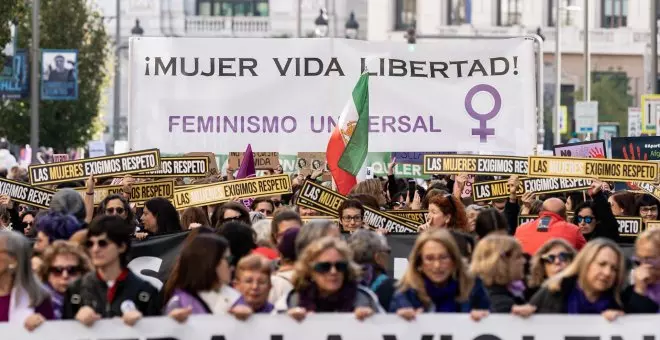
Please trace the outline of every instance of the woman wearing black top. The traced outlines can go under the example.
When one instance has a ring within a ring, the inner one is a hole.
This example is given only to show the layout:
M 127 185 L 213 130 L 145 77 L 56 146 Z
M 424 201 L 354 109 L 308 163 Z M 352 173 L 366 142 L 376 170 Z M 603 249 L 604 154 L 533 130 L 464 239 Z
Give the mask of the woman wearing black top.
M 606 196 L 602 189 L 605 183 L 598 181 L 593 181 L 590 190 L 592 200 L 581 203 L 575 208 L 574 212 L 573 223 L 577 225 L 587 241 L 600 237 L 608 238 L 615 242 L 619 241 L 619 225 L 613 213 Z

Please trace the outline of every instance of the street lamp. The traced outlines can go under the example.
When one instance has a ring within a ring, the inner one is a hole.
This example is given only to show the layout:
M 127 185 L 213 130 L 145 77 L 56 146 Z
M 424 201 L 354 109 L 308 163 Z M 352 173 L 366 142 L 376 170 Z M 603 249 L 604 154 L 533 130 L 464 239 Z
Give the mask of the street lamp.
M 325 37 L 328 35 L 329 27 L 328 20 L 328 16 L 325 9 L 321 8 L 319 11 L 319 15 L 315 20 L 315 36 L 318 37 Z
M 135 21 L 135 26 L 132 28 L 131 33 L 134 36 L 141 36 L 144 34 L 144 30 L 143 29 L 140 25 L 140 21 L 141 20 L 137 19 Z
M 352 11 L 345 25 L 345 34 L 346 38 L 351 39 L 357 39 L 358 35 L 359 23 L 356 21 L 354 12 Z
M 561 136 L 559 124 L 559 118 L 561 114 L 561 63 L 561 18 L 561 11 L 580 11 L 580 6 L 560 6 L 560 1 L 556 1 L 555 12 L 555 24 L 556 28 L 555 47 L 555 89 L 555 107 L 553 111 L 553 118 L 552 116 L 554 135 L 554 144 L 557 145 L 561 143 Z

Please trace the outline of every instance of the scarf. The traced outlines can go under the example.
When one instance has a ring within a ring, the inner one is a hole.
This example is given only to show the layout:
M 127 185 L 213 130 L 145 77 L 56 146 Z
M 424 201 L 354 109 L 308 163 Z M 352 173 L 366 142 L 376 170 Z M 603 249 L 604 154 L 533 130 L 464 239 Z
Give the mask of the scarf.
M 574 289 L 571 292 L 568 298 L 567 305 L 568 314 L 599 314 L 608 309 L 612 305 L 613 299 L 610 293 L 603 293 L 594 303 L 588 300 L 583 290 L 576 285 Z
M 315 283 L 310 282 L 306 288 L 299 291 L 299 306 L 304 308 L 309 311 L 320 312 L 353 312 L 355 301 L 357 294 L 357 284 L 353 282 L 345 282 L 339 291 L 325 297 L 321 297 L 319 293 L 318 288 Z
M 524 293 L 526 289 L 525 283 L 521 280 L 517 280 L 510 283 L 507 288 L 508 290 L 512 295 L 516 297 L 523 298 L 523 300 L 525 295 Z
M 458 303 L 456 302 L 456 298 L 459 292 L 457 280 L 450 278 L 445 285 L 439 286 L 434 283 L 425 276 L 423 278 L 426 291 L 435 306 L 435 312 L 441 312 L 454 313 L 458 312 Z
M 46 284 L 45 287 L 48 292 L 49 292 L 53 309 L 53 312 L 56 320 L 61 320 L 63 311 L 64 303 L 64 295 L 56 291 L 50 284 Z
M 272 312 L 274 308 L 274 305 L 267 301 L 266 301 L 264 305 L 257 309 L 253 310 L 254 313 L 259 314 L 267 314 Z M 233 306 L 242 305 L 250 307 L 251 307 L 245 300 L 245 299 L 242 295 L 241 297 Z
M 660 305 L 660 283 L 653 283 L 655 284 L 648 285 L 647 288 L 646 297 L 650 299 L 656 303 L 656 304 Z M 659 311 L 660 313 L 660 308 Z

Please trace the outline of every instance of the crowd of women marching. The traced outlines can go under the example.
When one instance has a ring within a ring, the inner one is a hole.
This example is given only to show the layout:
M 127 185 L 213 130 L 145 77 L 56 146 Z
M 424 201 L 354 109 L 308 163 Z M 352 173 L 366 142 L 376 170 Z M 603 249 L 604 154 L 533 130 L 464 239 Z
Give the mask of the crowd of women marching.
M 192 314 L 230 314 L 242 321 L 258 313 L 285 313 L 303 323 L 309 313 L 353 313 L 360 321 L 378 313 L 393 313 L 410 322 L 420 313 L 468 313 L 475 322 L 493 313 L 506 313 L 525 318 L 537 313 L 578 314 L 599 314 L 611 321 L 625 314 L 658 313 L 660 302 L 660 229 L 647 229 L 636 238 L 632 257 L 623 255 L 615 215 L 641 216 L 645 220 L 656 220 L 660 204 L 653 196 L 626 191 L 612 192 L 609 185 L 595 180 L 588 191 L 542 197 L 516 194 L 517 178 L 510 178 L 510 198 L 477 205 L 460 196 L 467 177 L 460 175 L 429 180 L 410 197 L 407 181 L 395 178 L 391 172 L 389 177 L 360 182 L 338 209 L 338 223 L 330 219 L 307 219 L 318 212 L 294 205 L 298 189 L 305 180 L 314 181 L 319 174 L 293 178 L 294 194 L 191 208 L 178 212 L 168 199 L 154 198 L 138 208 L 130 200 L 130 192 L 106 197 L 96 209 L 93 203 L 95 179 L 87 181 L 85 196 L 71 189 L 60 189 L 54 196 L 47 211 L 34 211 L 5 197 L 0 198 L 0 306 L 0 322 L 22 323 L 30 331 L 48 320 L 74 319 L 90 327 L 99 319 L 119 317 L 130 327 L 146 316 L 167 315 L 184 324 Z M 363 223 L 365 207 L 380 209 L 427 209 L 427 222 L 420 226 L 404 275 L 396 280 L 388 274 L 390 249 L 383 231 L 369 230 Z M 159 290 L 128 268 L 132 245 L 159 234 L 188 233 L 164 286 Z M 517 217 L 521 214 L 539 214 L 537 220 L 518 226 Z M 125 176 L 123 184 L 129 189 L 134 180 Z

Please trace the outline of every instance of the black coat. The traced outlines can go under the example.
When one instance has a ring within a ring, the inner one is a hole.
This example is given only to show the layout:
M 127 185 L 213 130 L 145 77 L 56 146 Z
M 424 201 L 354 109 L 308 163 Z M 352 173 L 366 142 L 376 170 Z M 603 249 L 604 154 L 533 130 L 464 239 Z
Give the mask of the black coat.
M 493 313 L 510 313 L 513 306 L 516 305 L 522 305 L 526 304 L 526 300 L 522 297 L 517 296 L 513 294 L 509 291 L 507 287 L 500 285 L 493 285 L 485 287 L 487 293 L 491 303 L 490 311 Z
M 593 208 L 593 213 L 597 220 L 597 224 L 593 231 L 589 234 L 585 234 L 583 235 L 587 241 L 600 237 L 607 238 L 615 242 L 619 242 L 619 225 L 612 211 L 607 198 L 604 193 L 600 192 L 592 197 L 594 209 Z

